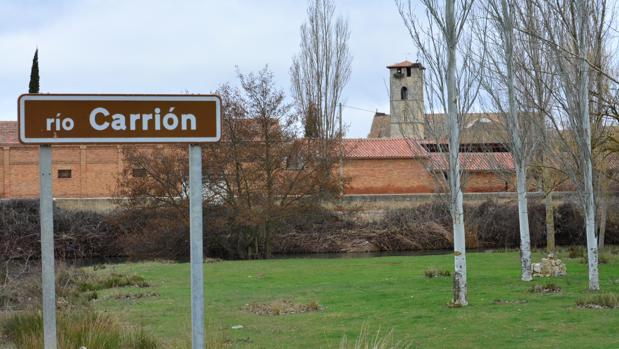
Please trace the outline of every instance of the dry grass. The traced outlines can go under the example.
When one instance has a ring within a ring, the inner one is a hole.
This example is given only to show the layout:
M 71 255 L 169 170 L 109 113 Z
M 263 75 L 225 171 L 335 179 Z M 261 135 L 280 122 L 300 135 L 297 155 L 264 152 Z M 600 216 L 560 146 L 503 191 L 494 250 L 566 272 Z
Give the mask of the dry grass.
M 295 303 L 289 300 L 277 300 L 270 303 L 256 303 L 248 304 L 243 307 L 244 310 L 255 314 L 265 316 L 265 315 L 274 316 L 312 312 L 321 310 L 318 302 L 312 301 L 306 304 L 300 303 Z
M 137 331 L 122 325 L 114 318 L 108 314 L 98 313 L 88 309 L 77 312 L 61 313 L 58 318 L 57 335 L 59 348 L 79 348 L 116 349 L 120 348 L 133 349 L 153 349 L 158 347 L 158 343 L 141 329 Z M 17 349 L 38 349 L 43 347 L 43 339 L 42 320 L 40 312 L 30 312 L 15 315 L 5 321 L 2 327 L 2 332 Z
M 452 276 L 449 270 L 441 270 L 435 267 L 429 267 L 424 271 L 424 275 L 429 278 L 446 277 Z
M 339 349 L 412 349 L 414 344 L 403 341 L 396 340 L 392 330 L 382 334 L 380 330 L 373 335 L 370 334 L 366 326 L 364 326 L 354 343 L 350 343 L 345 335 L 340 342 Z
M 90 301 L 98 299 L 98 290 L 122 287 L 148 287 L 149 285 L 141 276 L 116 273 L 103 274 L 90 272 L 83 268 L 70 267 L 63 264 L 58 264 L 56 270 L 56 294 L 59 306 L 65 308 L 87 305 Z M 31 310 L 36 309 L 40 306 L 41 288 L 40 268 L 33 268 L 30 272 L 19 277 L 10 279 L 0 287 L 0 307 L 4 310 Z
M 532 285 L 530 289 L 529 288 L 529 292 L 534 293 L 560 293 L 561 291 L 561 287 L 553 283 L 548 283 L 543 285 L 539 284 Z
M 616 294 L 612 293 L 597 293 L 588 295 L 578 298 L 576 302 L 579 307 L 588 308 L 598 309 L 605 308 L 619 308 L 619 298 Z
M 525 299 L 508 300 L 506 299 L 495 299 L 493 302 L 493 304 L 497 305 L 516 304 L 525 304 L 529 302 Z

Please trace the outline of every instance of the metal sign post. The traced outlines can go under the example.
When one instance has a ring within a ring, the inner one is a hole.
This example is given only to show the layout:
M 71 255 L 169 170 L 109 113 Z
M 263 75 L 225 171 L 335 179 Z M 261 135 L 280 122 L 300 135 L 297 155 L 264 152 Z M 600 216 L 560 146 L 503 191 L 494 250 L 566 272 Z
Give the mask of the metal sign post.
M 53 227 L 53 209 L 52 186 L 52 177 L 51 179 L 52 168 L 51 145 L 40 145 L 40 211 L 41 245 L 42 281 L 42 303 L 43 313 L 44 349 L 56 349 L 57 345 L 56 338 L 56 311 L 55 288 L 54 234 Z
M 189 193 L 190 215 L 190 253 L 191 275 L 191 300 L 192 322 L 192 349 L 204 349 L 204 305 L 203 244 L 203 207 L 202 184 L 202 161 L 201 146 L 191 144 L 189 148 Z
M 51 144 L 150 143 L 189 143 L 190 216 L 192 340 L 192 349 L 204 349 L 205 343 L 204 311 L 203 234 L 202 156 L 200 143 L 219 142 L 221 135 L 221 103 L 218 96 L 210 95 L 122 95 L 100 94 L 93 95 L 75 94 L 25 94 L 18 98 L 19 139 L 22 144 L 40 144 L 40 207 L 44 345 L 44 349 L 57 349 L 55 290 Z

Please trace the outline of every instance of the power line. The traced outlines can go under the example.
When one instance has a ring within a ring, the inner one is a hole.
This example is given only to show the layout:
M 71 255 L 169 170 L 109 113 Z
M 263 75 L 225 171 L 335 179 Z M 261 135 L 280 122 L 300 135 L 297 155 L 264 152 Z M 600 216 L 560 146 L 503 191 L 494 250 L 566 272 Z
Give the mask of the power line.
M 371 110 L 365 109 L 358 107 L 351 106 L 347 105 L 342 105 L 342 107 L 343 107 L 356 110 L 368 112 L 372 113 L 376 113 L 378 111 L 376 110 Z

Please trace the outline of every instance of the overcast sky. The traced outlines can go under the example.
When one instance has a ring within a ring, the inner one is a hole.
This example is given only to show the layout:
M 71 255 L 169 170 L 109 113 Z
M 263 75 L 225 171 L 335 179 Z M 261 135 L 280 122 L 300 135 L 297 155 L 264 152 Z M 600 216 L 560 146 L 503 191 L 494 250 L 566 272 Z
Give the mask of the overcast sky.
M 278 85 L 289 95 L 289 69 L 292 56 L 298 51 L 300 26 L 305 18 L 306 0 L 173 1 L 145 0 L 106 1 L 100 0 L 0 0 L 0 120 L 16 120 L 16 102 L 18 95 L 27 91 L 32 58 L 35 48 L 39 48 L 41 92 L 56 93 L 195 93 L 210 93 L 225 81 L 235 82 L 235 65 L 243 72 L 255 71 L 268 64 L 273 71 Z M 348 19 L 351 32 L 350 47 L 353 58 L 352 75 L 344 93 L 344 105 L 370 110 L 388 112 L 389 102 L 386 81 L 388 77 L 386 65 L 406 59 L 415 60 L 417 55 L 393 2 L 386 0 L 335 0 L 338 12 Z M 367 137 L 373 113 L 344 107 L 344 122 L 349 126 L 348 137 Z

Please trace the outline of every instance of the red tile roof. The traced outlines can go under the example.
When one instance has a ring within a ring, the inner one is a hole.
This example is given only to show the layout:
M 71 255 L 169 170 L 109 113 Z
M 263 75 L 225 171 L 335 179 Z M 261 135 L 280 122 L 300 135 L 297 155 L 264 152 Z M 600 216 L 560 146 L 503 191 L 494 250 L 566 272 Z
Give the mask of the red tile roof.
M 468 171 L 502 171 L 500 170 L 510 171 L 514 171 L 514 166 L 511 153 L 459 153 L 459 160 L 463 170 Z M 435 170 L 442 171 L 448 170 L 448 153 L 433 153 L 430 155 L 432 168 Z
M 376 138 L 372 139 L 343 139 L 344 154 L 347 159 L 402 159 L 429 158 L 434 169 L 437 170 L 446 170 L 448 167 L 446 153 L 429 153 L 420 145 L 423 143 L 428 143 L 428 141 L 421 141 L 402 138 Z M 512 158 L 510 153 L 461 153 L 460 158 L 465 170 L 474 171 L 513 170 L 513 165 Z M 19 144 L 18 137 L 17 121 L 0 121 L 0 144 Z M 617 159 L 613 158 L 610 162 L 614 165 L 613 168 L 617 168 Z
M 374 139 L 344 139 L 343 145 L 346 158 L 351 159 L 407 159 L 428 157 L 428 153 L 417 141 L 403 138 L 378 138 Z
M 14 144 L 19 143 L 18 137 L 17 122 L 15 121 L 0 121 L 0 144 Z
M 391 69 L 392 68 L 403 68 L 412 67 L 424 69 L 422 65 L 419 63 L 414 63 L 407 60 L 402 61 L 402 62 L 387 66 L 387 68 Z

